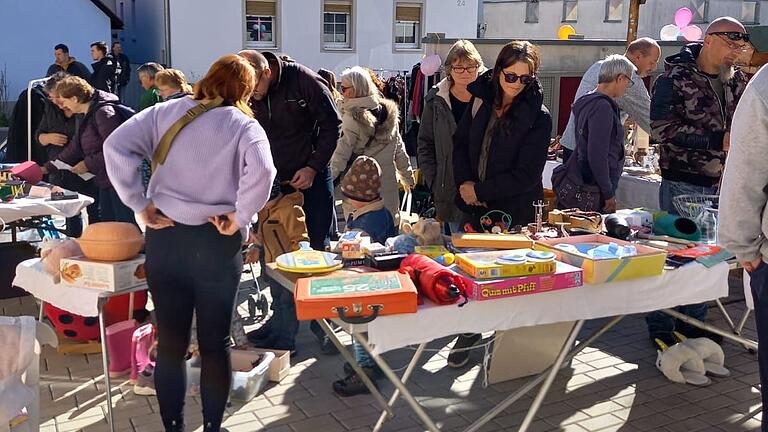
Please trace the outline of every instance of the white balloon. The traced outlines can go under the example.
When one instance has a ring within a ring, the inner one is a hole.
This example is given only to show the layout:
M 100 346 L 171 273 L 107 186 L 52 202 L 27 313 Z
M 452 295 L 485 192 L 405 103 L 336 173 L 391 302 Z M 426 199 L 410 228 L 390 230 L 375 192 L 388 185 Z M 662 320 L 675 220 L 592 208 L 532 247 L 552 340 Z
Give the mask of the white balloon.
M 661 29 L 660 34 L 660 39 L 664 41 L 673 41 L 677 40 L 678 36 L 680 33 L 680 28 L 673 24 L 668 24 Z

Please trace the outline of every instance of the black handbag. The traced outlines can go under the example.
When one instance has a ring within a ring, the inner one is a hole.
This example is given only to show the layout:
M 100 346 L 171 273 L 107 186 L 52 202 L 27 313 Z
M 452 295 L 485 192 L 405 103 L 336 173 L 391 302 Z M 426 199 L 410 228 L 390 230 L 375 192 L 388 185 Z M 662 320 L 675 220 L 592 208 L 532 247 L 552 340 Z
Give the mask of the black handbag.
M 588 162 L 582 158 L 577 140 L 577 145 L 572 156 L 563 164 L 554 169 L 551 179 L 554 192 L 556 196 L 557 208 L 562 209 L 578 208 L 580 210 L 588 212 L 600 212 L 603 207 L 603 202 L 602 195 L 598 186 L 594 184 L 590 184 L 586 182 L 583 175 L 584 169 L 589 170 Z

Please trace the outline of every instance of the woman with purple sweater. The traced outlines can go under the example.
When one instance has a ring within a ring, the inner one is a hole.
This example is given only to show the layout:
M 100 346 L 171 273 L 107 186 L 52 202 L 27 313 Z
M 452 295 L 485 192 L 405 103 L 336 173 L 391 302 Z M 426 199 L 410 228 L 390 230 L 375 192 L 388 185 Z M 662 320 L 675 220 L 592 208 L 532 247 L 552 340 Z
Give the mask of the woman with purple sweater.
M 201 394 L 205 431 L 219 431 L 231 384 L 229 345 L 230 321 L 242 269 L 241 246 L 243 239 L 241 232 L 266 202 L 276 173 L 265 132 L 253 117 L 247 102 L 257 82 L 254 70 L 246 60 L 235 55 L 228 55 L 217 60 L 196 87 L 194 95 L 156 105 L 137 114 L 112 133 L 104 147 L 107 172 L 121 199 L 135 212 L 140 223 L 146 224 L 146 274 L 155 307 L 159 341 L 155 380 L 160 412 L 166 431 L 184 431 L 183 410 L 185 391 L 185 356 L 189 341 L 192 316 L 197 315 L 198 340 L 202 359 Z M 157 166 L 151 178 L 146 196 L 135 167 L 144 159 L 151 159 L 164 133 L 190 109 L 200 104 L 214 104 L 218 98 L 224 99 L 222 105 L 200 114 L 177 134 L 164 163 Z

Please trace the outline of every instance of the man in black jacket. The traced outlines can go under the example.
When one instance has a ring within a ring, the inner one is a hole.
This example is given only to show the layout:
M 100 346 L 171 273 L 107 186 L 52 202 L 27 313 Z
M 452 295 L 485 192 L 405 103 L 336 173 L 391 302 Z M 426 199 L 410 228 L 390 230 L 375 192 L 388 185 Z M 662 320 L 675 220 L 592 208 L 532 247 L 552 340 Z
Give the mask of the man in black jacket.
M 116 77 L 119 73 L 117 63 L 111 54 L 107 55 L 107 47 L 106 43 L 102 41 L 91 43 L 91 54 L 94 61 L 92 64 L 93 73 L 91 77 L 90 83 L 94 88 L 111 93 L 116 94 Z
M 329 164 L 340 135 L 341 120 L 330 92 L 324 80 L 313 71 L 285 56 L 279 57 L 272 53 L 248 50 L 238 53 L 251 63 L 256 70 L 258 81 L 251 100 L 254 115 L 268 135 L 278 180 L 289 182 L 291 186 L 303 192 L 307 229 L 312 249 L 323 250 L 330 244 L 329 236 L 334 212 L 333 184 Z M 272 290 L 274 317 L 265 325 L 248 335 L 250 340 L 258 346 L 295 350 L 295 335 L 298 330 L 293 296 L 279 288 Z M 330 341 L 322 338 L 322 331 L 313 326 L 313 332 L 320 337 L 324 352 L 333 353 Z
M 122 100 L 122 94 L 124 89 L 130 80 L 131 73 L 129 57 L 122 53 L 122 46 L 119 41 L 115 41 L 112 45 L 111 54 L 116 63 L 117 68 L 116 72 L 117 94 Z
M 47 70 L 46 76 L 51 76 L 58 72 L 65 72 L 68 74 L 80 77 L 88 81 L 91 79 L 91 75 L 86 66 L 69 55 L 69 48 L 64 44 L 57 44 L 54 48 L 55 61 Z

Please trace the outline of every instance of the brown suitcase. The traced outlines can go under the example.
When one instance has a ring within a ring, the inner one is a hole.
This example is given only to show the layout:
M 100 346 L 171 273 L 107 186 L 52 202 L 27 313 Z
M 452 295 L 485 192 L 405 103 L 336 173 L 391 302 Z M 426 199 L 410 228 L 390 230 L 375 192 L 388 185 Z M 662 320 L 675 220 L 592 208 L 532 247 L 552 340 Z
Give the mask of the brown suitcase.
M 337 273 L 328 276 L 298 279 L 295 288 L 295 301 L 298 320 L 329 319 L 340 319 L 351 324 L 365 324 L 380 316 L 407 313 L 415 313 L 417 309 L 417 291 L 410 277 L 398 272 L 391 272 Z

